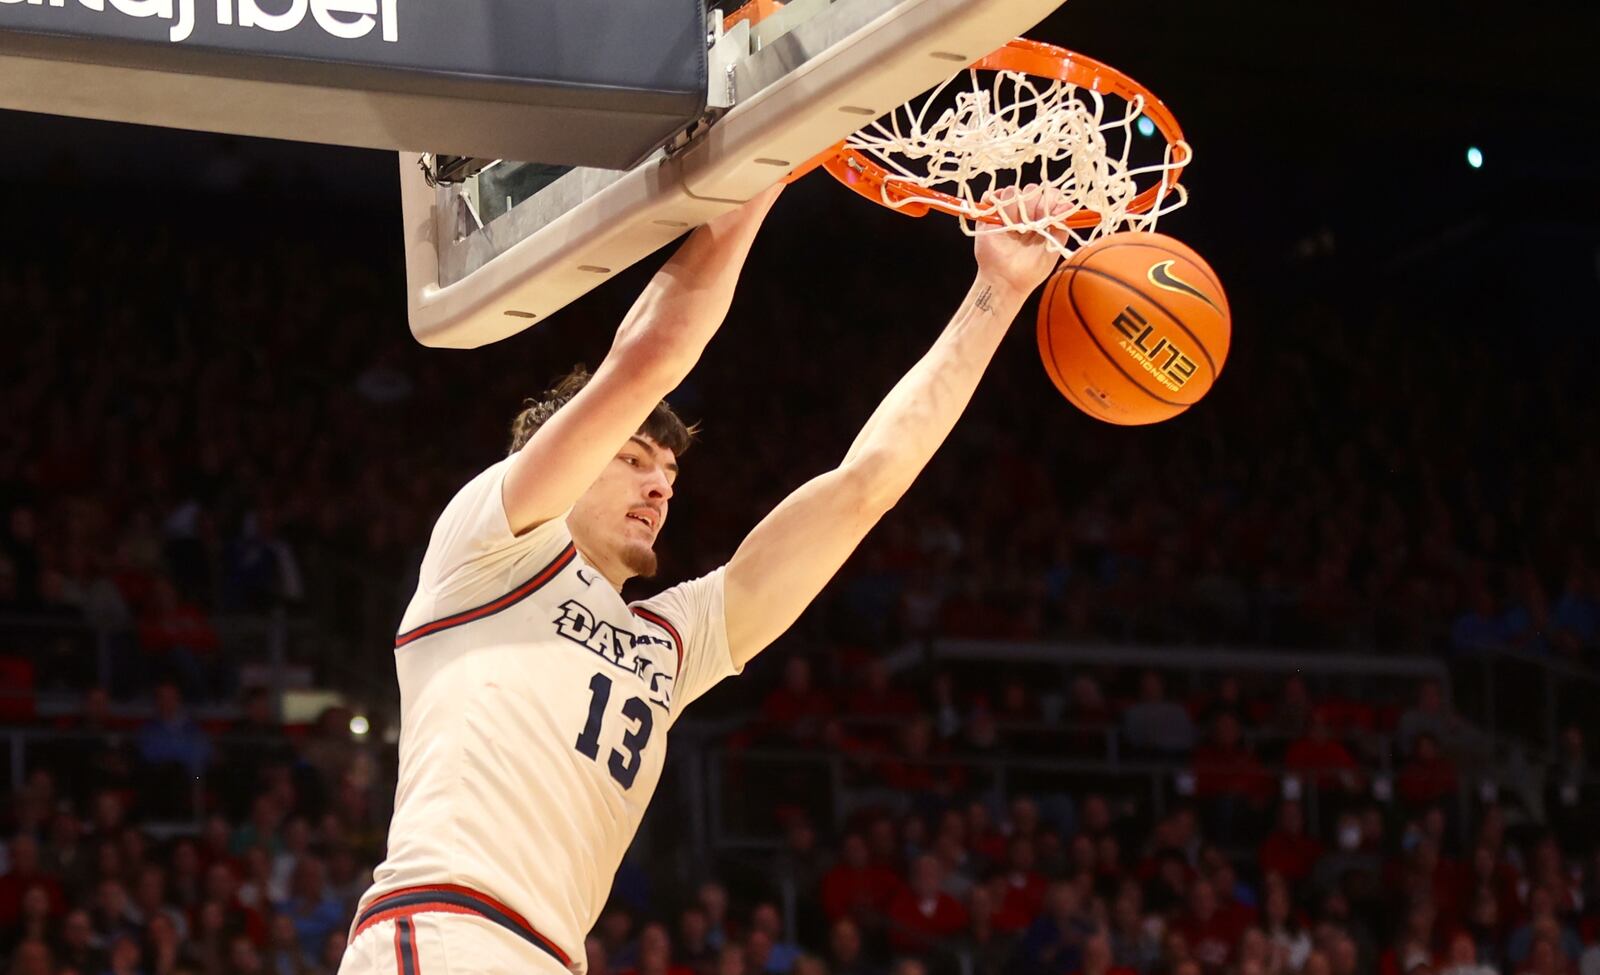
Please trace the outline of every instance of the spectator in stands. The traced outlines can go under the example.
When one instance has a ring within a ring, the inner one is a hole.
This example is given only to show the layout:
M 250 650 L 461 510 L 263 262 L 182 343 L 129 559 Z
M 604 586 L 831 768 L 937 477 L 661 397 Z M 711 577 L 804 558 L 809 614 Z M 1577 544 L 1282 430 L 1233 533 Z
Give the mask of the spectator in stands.
M 586 970 L 589 975 L 613 975 L 604 941 L 595 934 L 589 934 L 585 940 L 585 952 Z
M 709 922 L 705 910 L 697 905 L 690 905 L 682 910 L 679 915 L 678 935 L 675 946 L 674 961 L 679 965 L 689 969 L 699 975 L 711 975 L 716 963 L 716 953 L 709 940 Z
M 334 795 L 344 783 L 346 774 L 356 765 L 362 749 L 352 738 L 350 730 L 351 711 L 345 706 L 330 706 L 320 711 L 317 721 L 300 746 L 300 757 L 304 773 L 315 772 L 315 776 L 303 774 L 296 782 L 305 794 L 305 808 L 318 814 L 331 803 Z
M 723 946 L 720 950 L 716 975 L 759 975 L 750 970 L 747 960 L 746 951 L 743 946 L 731 943 Z
M 140 728 L 137 738 L 138 757 L 145 768 L 141 774 L 141 803 L 156 816 L 182 817 L 192 809 L 192 784 L 204 771 L 212 758 L 212 746 L 208 735 L 183 710 L 179 688 L 174 681 L 161 681 L 155 688 L 156 715 Z
M 898 893 L 889 905 L 888 912 L 890 944 L 898 951 L 917 954 L 939 947 L 965 930 L 968 922 L 968 912 L 962 904 L 941 891 L 943 869 L 938 859 L 930 854 L 922 854 L 912 863 L 910 884 Z
M 148 862 L 138 870 L 132 897 L 134 910 L 147 926 L 157 917 L 163 917 L 173 926 L 175 935 L 180 940 L 187 936 L 188 921 L 184 914 L 171 905 L 167 896 L 166 868 L 158 864 Z
M 9 929 L 21 920 L 24 897 L 30 889 L 41 889 L 46 899 L 48 915 L 57 916 L 65 911 L 66 903 L 64 894 L 58 881 L 42 869 L 37 841 L 29 833 L 19 833 L 11 839 L 8 849 L 8 871 L 0 877 L 0 929 Z
M 1103 932 L 1097 932 L 1090 935 L 1084 942 L 1082 952 L 1082 965 L 1077 971 L 1078 975 L 1138 975 L 1134 969 L 1117 965 L 1114 960 L 1109 938 Z
M 259 975 L 268 971 L 255 943 L 250 939 L 242 935 L 235 935 L 228 943 L 228 964 L 232 975 Z
M 1283 959 L 1274 945 L 1258 927 L 1247 927 L 1242 929 L 1233 952 L 1235 959 L 1233 970 L 1241 975 L 1248 973 L 1255 975 L 1276 975 L 1283 970 Z
M 1305 736 L 1309 730 L 1315 709 L 1305 679 L 1300 674 L 1292 674 L 1284 680 L 1267 725 L 1268 729 L 1277 735 L 1292 742 Z
M 1600 573 L 1586 565 L 1581 557 L 1573 557 L 1569 561 L 1562 593 L 1558 598 L 1552 614 L 1550 638 L 1555 647 L 1567 657 L 1593 664 L 1596 651 L 1600 649 Z
M 1256 890 L 1240 879 L 1232 863 L 1217 846 L 1208 846 L 1202 851 L 1200 869 L 1211 884 L 1216 897 L 1218 913 L 1240 930 L 1255 923 L 1260 908 Z
M 821 895 L 824 912 L 831 923 L 847 917 L 870 929 L 877 926 L 884 906 L 896 897 L 904 886 L 895 872 L 886 865 L 871 862 L 866 840 L 859 832 L 853 832 L 846 835 L 842 844 L 840 861 L 824 875 L 821 886 Z
M 1459 718 L 1445 701 L 1443 689 L 1438 680 L 1429 678 L 1419 683 L 1416 703 L 1401 715 L 1396 734 L 1399 753 L 1407 756 L 1413 752 L 1415 739 L 1422 733 L 1430 734 L 1448 753 L 1459 748 L 1462 731 Z
M 1600 942 L 1588 946 L 1580 958 L 1578 969 L 1579 975 L 1600 975 Z M 1459 973 L 1459 975 L 1497 975 L 1492 970 L 1485 967 L 1475 971 Z M 1457 975 L 1457 973 L 1450 973 L 1450 975 Z
M 869 963 L 863 955 L 861 930 L 853 919 L 845 915 L 833 921 L 829 930 L 829 943 L 828 960 L 831 966 L 832 975 L 881 975 L 880 971 Z
M 1500 975 L 1493 966 L 1481 962 L 1478 957 L 1477 948 L 1472 935 L 1466 931 L 1457 931 L 1450 937 L 1445 957 L 1440 961 L 1439 975 Z
M 761 933 L 768 940 L 769 948 L 765 965 L 761 967 L 761 971 L 775 975 L 789 975 L 801 954 L 800 947 L 784 937 L 782 918 L 776 906 L 768 901 L 757 905 L 752 912 L 750 926 L 752 931 Z
M 847 699 L 846 710 L 853 716 L 887 720 L 908 717 L 918 712 L 919 705 L 915 695 L 895 682 L 886 662 L 880 658 L 873 658 L 862 667 L 862 679 L 851 692 Z
M 67 913 L 61 924 L 58 946 L 58 963 L 64 968 L 85 972 L 99 972 L 105 967 L 106 959 L 99 940 L 96 935 L 88 912 L 81 908 L 74 908 Z
M 29 941 L 49 941 L 53 931 L 50 895 L 42 884 L 35 884 L 30 886 L 23 892 L 15 926 L 0 933 L 0 950 L 10 952 L 22 943 Z
M 1003 897 L 997 909 L 1002 919 L 1015 918 L 1025 924 L 1039 913 L 1046 895 L 1047 885 L 1045 877 L 1038 872 L 1034 840 L 1027 835 L 1013 836 L 1008 844 Z M 1015 930 L 1014 926 L 1001 922 L 1005 927 Z
M 899 753 L 882 763 L 880 773 L 884 783 L 918 806 L 942 806 L 959 793 L 966 781 L 965 769 L 958 763 L 945 760 L 937 748 L 932 721 L 924 716 L 918 716 L 901 727 L 899 738 Z
M 1548 636 L 1551 630 L 1549 598 L 1538 574 L 1532 567 L 1524 565 L 1507 569 L 1505 591 L 1508 595 L 1506 608 L 1502 616 L 1501 623 L 1508 645 L 1514 650 L 1547 655 L 1552 649 Z
M 147 920 L 145 931 L 145 953 L 148 963 L 146 970 L 158 973 L 170 973 L 183 956 L 184 934 L 179 928 L 171 914 L 158 912 Z
M 628 975 L 691 975 L 691 970 L 674 964 L 671 936 L 665 925 L 658 923 L 648 923 L 641 929 L 638 941 L 637 963 Z M 778 971 L 770 964 L 766 967 L 766 971 Z
M 1073 677 L 1070 687 L 1066 718 L 1070 725 L 1066 746 L 1070 754 L 1086 756 L 1100 756 L 1105 754 L 1107 747 L 1105 731 L 1115 725 L 1112 712 L 1099 681 L 1089 674 L 1079 674 Z
M 271 858 L 283 850 L 281 828 L 287 817 L 287 810 L 284 802 L 275 794 L 265 793 L 257 796 L 252 804 L 250 819 L 233 830 L 228 843 L 228 849 L 231 856 L 247 858 L 251 850 L 261 849 Z
M 1557 912 L 1557 898 L 1555 893 L 1542 885 L 1531 888 L 1528 898 L 1526 921 L 1512 932 L 1507 943 L 1506 960 L 1519 969 L 1539 967 L 1539 960 L 1532 958 L 1537 945 L 1545 941 L 1554 946 L 1559 956 L 1564 957 L 1567 963 L 1575 964 L 1583 950 L 1583 943 L 1573 928 L 1563 922 Z
M 1594 824 L 1600 820 L 1600 776 L 1588 761 L 1584 731 L 1578 723 L 1571 722 L 1563 729 L 1556 759 L 1546 771 L 1544 791 L 1545 813 L 1552 829 L 1560 840 L 1562 847 L 1570 852 L 1579 852 L 1591 841 Z
M 1070 880 L 1058 880 L 1051 883 L 1047 892 L 1043 912 L 1027 930 L 1018 949 L 1018 971 L 1027 975 L 1074 971 L 1082 965 L 1084 942 L 1098 928 L 1083 902 L 1083 894 L 1078 884 Z
M 119 938 L 125 936 L 136 938 L 141 932 L 142 925 L 122 883 L 116 879 L 107 878 L 101 880 L 97 886 L 91 915 L 97 935 L 102 944 L 111 945 Z
M 1238 715 L 1230 709 L 1218 712 L 1214 721 L 1210 740 L 1196 748 L 1193 755 L 1194 793 L 1202 808 L 1211 834 L 1224 843 L 1242 842 L 1258 828 L 1259 819 L 1273 793 L 1273 780 L 1243 740 Z
M 1290 884 L 1297 884 L 1310 875 L 1323 851 L 1323 843 L 1305 833 L 1303 808 L 1299 800 L 1285 799 L 1279 805 L 1276 828 L 1258 848 L 1258 863 L 1264 872 L 1278 875 Z
M 971 961 L 975 975 L 1001 975 L 1009 967 L 1017 940 L 1018 922 L 1001 918 L 999 909 L 1000 899 L 996 893 L 998 884 L 978 884 L 971 889 L 969 901 L 969 926 L 963 947 Z
M 1396 777 L 1396 791 L 1401 800 L 1415 811 L 1435 805 L 1454 796 L 1458 785 L 1454 764 L 1443 754 L 1436 739 L 1428 732 L 1421 732 L 1415 737 L 1410 759 Z
M 1263 882 L 1264 892 L 1261 926 L 1263 932 L 1280 955 L 1287 970 L 1294 973 L 1301 970 L 1312 951 L 1312 940 L 1293 904 L 1288 881 L 1280 874 L 1268 873 Z
M 1481 580 L 1474 580 L 1469 583 L 1467 608 L 1450 623 L 1450 647 L 1461 653 L 1504 649 L 1508 643 L 1499 603 L 1489 585 Z
M 1206 975 L 1218 975 L 1228 963 L 1241 929 L 1238 918 L 1221 910 L 1215 888 L 1208 879 L 1198 878 L 1189 885 L 1187 910 L 1177 916 L 1172 923 L 1172 930 L 1182 935 L 1194 958 L 1201 966 Z
M 7 513 L 5 534 L 0 537 L 0 554 L 9 570 L 9 574 L 13 580 L 12 611 L 33 612 L 38 608 L 39 582 L 41 572 L 37 512 L 30 503 L 16 503 Z
M 1122 725 L 1125 738 L 1129 746 L 1140 752 L 1171 756 L 1188 753 L 1194 746 L 1196 738 L 1195 728 L 1187 710 L 1177 703 L 1166 698 L 1164 681 L 1159 673 L 1153 670 L 1144 672 L 1140 678 L 1138 701 L 1124 712 Z
M 212 689 L 220 667 L 217 657 L 219 638 L 207 615 L 198 605 L 182 597 L 177 588 L 169 579 L 163 577 L 156 580 L 139 624 L 139 643 L 149 667 L 156 672 L 170 674 L 170 678 L 181 684 L 184 693 L 190 700 L 204 700 Z
M 242 716 L 229 731 L 229 738 L 218 764 L 222 787 L 230 816 L 239 817 L 248 813 L 251 801 L 262 787 L 262 774 L 268 768 L 292 765 L 294 758 L 293 749 L 277 717 L 276 704 L 268 687 L 255 686 L 244 690 L 241 702 Z
M 1566 975 L 1572 964 L 1565 957 L 1557 936 L 1550 933 L 1542 934 L 1533 941 L 1529 955 L 1519 970 L 1520 975 Z
M 714 950 L 721 952 L 723 948 L 736 940 L 737 932 L 732 928 L 728 915 L 728 893 L 726 887 L 715 881 L 707 881 L 699 886 L 697 893 L 697 904 L 705 913 L 707 921 L 706 943 Z
M 20 942 L 12 958 L 11 975 L 53 975 L 55 968 L 54 960 L 50 949 L 46 942 L 38 940 Z
M 607 957 L 612 967 L 621 973 L 635 970 L 638 960 L 638 943 L 635 935 L 634 912 L 625 899 L 613 896 L 603 909 L 596 928 L 605 947 Z
M 1143 910 L 1143 897 L 1137 881 L 1130 878 L 1121 882 L 1111 906 L 1109 925 L 1109 934 L 1113 965 L 1146 974 L 1154 969 L 1161 957 L 1161 942 L 1146 921 Z
M 782 741 L 803 746 L 814 745 L 820 740 L 823 723 L 834 711 L 832 697 L 814 686 L 811 661 L 804 656 L 792 655 L 785 660 L 782 685 L 770 692 L 762 702 L 761 714 L 766 734 Z
M 347 932 L 342 928 L 329 933 L 324 943 L 323 949 L 318 962 L 320 969 L 318 975 L 336 975 L 342 959 L 348 944 Z
M 1306 736 L 1292 743 L 1286 752 L 1284 762 L 1286 769 L 1301 776 L 1302 780 L 1327 793 L 1357 794 L 1364 786 L 1358 763 L 1342 743 L 1335 738 L 1325 715 L 1318 709 L 1313 711 Z M 1337 957 L 1331 959 L 1337 967 Z
M 1398 933 L 1394 943 L 1381 954 L 1378 961 L 1378 975 L 1405 975 L 1421 965 L 1431 965 L 1436 954 L 1435 933 L 1435 912 L 1432 904 L 1424 900 L 1414 902 L 1406 912 L 1404 925 Z

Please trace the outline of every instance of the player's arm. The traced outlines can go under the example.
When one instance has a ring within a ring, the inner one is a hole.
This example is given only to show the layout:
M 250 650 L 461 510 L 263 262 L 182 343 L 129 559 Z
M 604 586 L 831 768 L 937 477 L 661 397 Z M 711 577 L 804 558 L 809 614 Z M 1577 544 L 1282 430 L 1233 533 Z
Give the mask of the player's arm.
M 724 608 L 730 651 L 739 668 L 791 626 L 874 525 L 902 497 L 951 430 L 1024 300 L 1053 269 L 1057 257 L 1041 237 L 1000 234 L 978 236 L 975 246 L 979 268 L 975 283 L 931 349 L 908 371 L 876 409 L 837 468 L 806 483 L 775 508 L 743 541 L 726 569 Z
M 585 387 L 537 431 L 512 462 L 503 481 L 503 501 L 509 526 L 518 535 L 565 512 L 592 483 L 631 435 L 637 432 L 654 407 L 685 378 L 726 316 L 743 263 L 762 220 L 782 188 L 781 184 L 734 211 L 696 229 L 657 273 L 626 316 L 607 355 Z

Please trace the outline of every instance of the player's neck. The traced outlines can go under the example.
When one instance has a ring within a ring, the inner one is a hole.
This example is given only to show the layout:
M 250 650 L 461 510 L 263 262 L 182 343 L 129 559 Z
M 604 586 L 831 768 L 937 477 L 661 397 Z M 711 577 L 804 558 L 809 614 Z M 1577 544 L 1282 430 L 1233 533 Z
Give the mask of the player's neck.
M 585 550 L 582 545 L 577 544 L 575 539 L 575 546 L 579 554 L 588 565 L 601 575 L 606 583 L 620 594 L 624 584 L 632 577 L 632 573 L 618 560 L 614 561 L 598 557 Z

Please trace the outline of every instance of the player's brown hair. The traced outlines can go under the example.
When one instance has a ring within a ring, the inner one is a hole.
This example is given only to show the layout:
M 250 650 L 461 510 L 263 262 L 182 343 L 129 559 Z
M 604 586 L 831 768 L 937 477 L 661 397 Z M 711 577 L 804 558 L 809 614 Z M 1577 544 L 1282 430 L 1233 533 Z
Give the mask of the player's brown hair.
M 515 454 L 530 440 L 536 431 L 589 382 L 591 375 L 586 366 L 578 364 L 540 397 L 527 399 L 511 425 L 510 453 Z M 686 452 L 699 432 L 698 424 L 686 425 L 664 399 L 652 411 L 638 432 L 660 446 L 680 456 Z

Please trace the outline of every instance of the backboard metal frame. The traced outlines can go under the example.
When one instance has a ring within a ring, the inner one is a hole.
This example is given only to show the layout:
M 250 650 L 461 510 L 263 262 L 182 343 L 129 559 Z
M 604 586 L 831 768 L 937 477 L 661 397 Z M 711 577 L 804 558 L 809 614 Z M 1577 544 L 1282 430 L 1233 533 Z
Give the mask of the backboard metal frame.
M 787 176 L 795 167 L 889 110 L 941 82 L 1038 23 L 1064 0 L 799 0 L 759 25 L 739 24 L 712 48 L 707 114 L 681 138 L 628 171 L 573 169 L 480 227 L 483 205 L 474 183 L 430 186 L 417 153 L 400 154 L 411 331 L 428 346 L 473 348 L 505 338 L 547 317 L 692 228 L 736 207 Z

